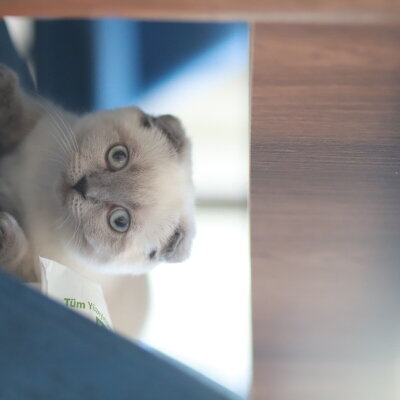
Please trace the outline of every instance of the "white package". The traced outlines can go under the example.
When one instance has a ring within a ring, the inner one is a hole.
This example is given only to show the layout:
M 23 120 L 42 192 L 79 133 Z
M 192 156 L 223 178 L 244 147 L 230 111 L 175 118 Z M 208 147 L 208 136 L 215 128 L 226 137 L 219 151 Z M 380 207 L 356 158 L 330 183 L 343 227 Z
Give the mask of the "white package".
M 41 282 L 38 287 L 43 293 L 65 305 L 67 307 L 84 315 L 98 324 L 111 329 L 112 325 L 103 291 L 99 283 L 92 281 L 73 270 L 63 265 L 51 260 L 44 258 L 40 258 L 41 262 Z

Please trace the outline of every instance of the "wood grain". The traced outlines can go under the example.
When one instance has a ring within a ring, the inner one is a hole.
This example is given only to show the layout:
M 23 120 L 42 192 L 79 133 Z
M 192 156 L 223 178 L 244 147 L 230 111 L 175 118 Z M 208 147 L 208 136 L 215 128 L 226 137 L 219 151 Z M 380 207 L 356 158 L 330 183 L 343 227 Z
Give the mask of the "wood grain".
M 27 15 L 40 17 L 57 16 L 79 17 L 86 16 L 96 17 L 105 16 L 127 16 L 137 18 L 166 19 L 235 20 L 297 20 L 302 19 L 318 21 L 325 20 L 374 20 L 399 18 L 400 6 L 399 2 L 395 0 L 256 0 L 243 1 L 239 0 L 142 0 L 65 0 L 61 1 L 45 0 L 0 0 L 0 15 Z
M 398 398 L 400 347 L 399 305 L 400 301 L 400 26 L 374 26 L 257 24 L 254 33 L 251 158 L 251 206 L 254 355 L 254 400 L 336 400 L 341 399 L 390 400 Z

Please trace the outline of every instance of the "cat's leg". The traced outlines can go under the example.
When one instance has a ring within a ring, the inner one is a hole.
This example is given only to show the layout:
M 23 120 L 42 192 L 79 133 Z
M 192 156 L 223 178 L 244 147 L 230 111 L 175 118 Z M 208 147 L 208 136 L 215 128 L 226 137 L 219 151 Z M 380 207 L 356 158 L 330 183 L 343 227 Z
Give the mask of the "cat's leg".
M 40 109 L 30 97 L 23 93 L 19 86 L 19 81 L 17 75 L 11 69 L 0 63 L 0 154 L 8 151 L 20 143 L 37 121 L 40 115 Z
M 39 280 L 38 262 L 30 251 L 27 239 L 22 229 L 13 216 L 5 212 L 0 212 L 0 268 L 5 270 L 23 280 L 29 282 L 35 282 Z

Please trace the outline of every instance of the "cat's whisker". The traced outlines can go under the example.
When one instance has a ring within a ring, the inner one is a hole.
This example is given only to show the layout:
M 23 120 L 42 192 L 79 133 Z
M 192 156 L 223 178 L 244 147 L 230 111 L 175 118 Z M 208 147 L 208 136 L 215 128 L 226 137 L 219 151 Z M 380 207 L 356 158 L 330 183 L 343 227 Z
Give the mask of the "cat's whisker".
M 55 131 L 50 131 L 52 135 L 60 146 L 60 148 L 64 151 L 67 156 L 71 156 L 72 154 L 71 150 L 68 147 L 65 142 L 61 133 L 61 128 L 55 120 L 54 121 L 52 116 L 52 121 L 51 121 L 55 129 Z
M 79 222 L 78 222 L 73 229 L 73 232 L 71 236 L 66 243 L 66 247 L 69 247 L 73 241 L 77 231 L 79 230 L 80 226 Z
M 54 193 L 58 190 L 59 184 L 58 186 L 58 181 L 54 179 L 54 177 L 50 171 L 45 172 L 43 171 L 41 175 L 41 179 L 37 180 L 37 185 L 34 186 L 32 190 L 39 191 L 37 192 L 42 193 L 43 189 L 47 192 L 51 192 Z
M 70 214 L 66 214 L 68 215 L 62 215 L 56 219 L 55 224 L 54 222 L 54 226 L 58 226 L 62 224 L 67 220 L 70 220 L 72 218 Z
M 71 125 L 67 119 L 63 117 L 61 113 L 55 108 L 52 109 L 54 113 L 58 118 L 61 123 L 65 128 L 65 132 L 68 133 L 71 140 L 71 142 L 73 149 L 77 152 L 79 151 L 78 144 L 77 142 L 73 131 Z
M 74 236 L 75 230 L 74 232 L 70 238 L 65 242 L 65 246 L 66 248 L 70 248 L 70 245 L 73 239 L 73 234 Z
M 82 236 L 77 234 L 75 240 L 75 248 L 80 248 L 80 246 L 82 242 Z M 79 232 L 78 230 L 77 233 Z
M 76 235 L 78 235 L 80 227 L 80 224 L 77 224 L 76 228 L 73 233 L 71 237 L 68 241 L 66 245 L 66 247 L 69 247 L 73 245 L 76 239 L 75 240 Z
M 35 152 L 43 154 L 45 154 L 48 159 L 59 163 L 61 165 L 66 168 L 69 166 L 65 160 L 66 159 L 59 158 L 60 154 L 55 152 L 48 149 L 43 149 L 42 147 L 36 146 L 32 146 L 35 150 Z M 48 156 L 50 155 L 51 157 Z
M 61 228 L 65 226 L 71 219 L 71 216 L 69 215 L 65 216 L 67 217 L 62 217 L 62 219 L 61 223 L 58 223 L 55 227 L 56 230 L 61 230 Z
M 56 128 L 56 132 L 51 131 L 51 132 L 53 136 L 59 144 L 69 156 L 73 154 L 73 150 L 71 146 L 68 141 L 68 139 L 66 142 L 66 136 L 63 132 L 62 128 L 58 122 L 55 117 L 54 112 L 51 111 L 50 106 L 46 106 L 44 102 L 44 100 L 40 101 L 38 101 L 39 106 L 48 114 L 54 127 Z M 58 135 L 55 133 L 58 132 Z M 41 97 L 40 95 L 37 96 Z
M 71 126 L 67 121 L 65 118 L 63 118 L 59 111 L 55 108 L 53 110 L 54 114 L 58 117 L 58 119 L 63 126 L 64 126 L 65 130 L 62 131 L 64 136 L 72 151 L 73 152 L 78 152 L 78 147 L 74 133 L 72 130 Z
M 50 157 L 48 157 L 48 159 L 55 162 L 64 167 L 66 167 L 66 164 L 62 161 L 58 159 Z
M 51 112 L 53 113 L 54 117 L 56 117 L 60 124 L 59 124 L 61 132 L 72 151 L 78 151 L 78 148 L 73 139 L 75 139 L 74 136 L 71 126 L 68 124 L 67 126 L 67 121 L 62 117 L 60 113 L 54 106 L 50 106 L 51 108 Z M 62 125 L 66 129 L 62 130 Z
M 60 158 L 58 154 L 56 152 L 48 151 L 43 151 L 43 153 L 44 153 L 51 156 L 50 158 L 49 156 L 49 160 L 55 161 L 57 162 L 61 165 L 66 169 L 67 169 L 68 165 L 65 159 Z
M 62 126 L 60 124 L 55 118 L 54 113 L 50 112 L 50 109 L 49 111 L 49 115 L 51 115 L 53 119 L 53 122 L 58 131 L 60 140 L 63 142 L 64 146 L 67 151 L 67 153 L 73 154 L 74 152 L 74 150 L 71 145 L 70 141 L 69 141 L 67 136 L 63 130 Z

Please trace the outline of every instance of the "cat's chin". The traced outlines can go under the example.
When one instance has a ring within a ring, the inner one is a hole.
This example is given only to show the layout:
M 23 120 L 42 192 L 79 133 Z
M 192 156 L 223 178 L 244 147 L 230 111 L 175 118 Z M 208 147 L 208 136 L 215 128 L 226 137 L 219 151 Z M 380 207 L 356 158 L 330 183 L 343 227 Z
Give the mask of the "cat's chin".
M 146 262 L 134 264 L 127 263 L 121 262 L 116 262 L 111 264 L 104 264 L 99 268 L 103 273 L 117 275 L 136 275 L 134 276 L 145 274 L 149 272 L 155 268 L 159 263 L 150 263 Z
M 73 188 L 73 184 L 71 184 L 67 178 L 63 173 L 60 177 L 58 184 L 56 187 L 56 195 L 59 202 L 61 206 L 70 208 L 67 205 L 76 194 L 76 192 Z
M 64 175 L 62 175 L 56 189 L 57 196 L 60 203 L 64 206 L 66 205 L 68 196 L 71 190 L 71 186 L 68 183 Z
M 135 276 L 144 274 L 150 271 L 159 264 L 155 262 L 145 262 L 129 263 L 122 261 L 105 262 L 97 260 L 93 257 L 79 253 L 70 249 L 67 252 L 66 257 L 61 262 L 69 266 L 80 273 L 87 274 L 94 274 L 121 275 L 133 275 Z

